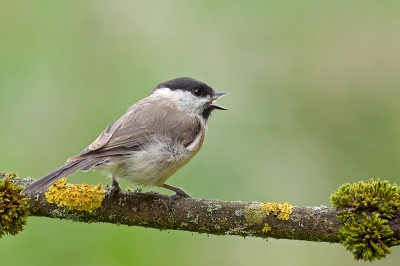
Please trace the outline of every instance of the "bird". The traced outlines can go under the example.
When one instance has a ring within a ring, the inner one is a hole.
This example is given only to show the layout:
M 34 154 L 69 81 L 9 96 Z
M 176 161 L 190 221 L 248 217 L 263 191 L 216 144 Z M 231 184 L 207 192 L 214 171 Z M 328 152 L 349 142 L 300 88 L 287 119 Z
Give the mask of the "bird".
M 130 107 L 124 115 L 107 128 L 88 146 L 78 155 L 68 158 L 64 165 L 56 169 L 24 188 L 20 193 L 30 196 L 43 192 L 58 180 L 69 176 L 78 171 L 98 170 L 112 178 L 112 187 L 109 193 L 110 198 L 115 193 L 121 191 L 118 180 L 127 180 L 140 187 L 163 187 L 176 193 L 169 198 L 170 205 L 180 197 L 192 197 L 182 189 L 165 183 L 174 173 L 189 162 L 201 149 L 207 129 L 206 123 L 213 110 L 229 110 L 215 103 L 217 99 L 229 93 L 223 92 L 216 92 L 208 85 L 198 80 L 187 77 L 180 77 L 158 84 L 149 96 L 139 101 Z

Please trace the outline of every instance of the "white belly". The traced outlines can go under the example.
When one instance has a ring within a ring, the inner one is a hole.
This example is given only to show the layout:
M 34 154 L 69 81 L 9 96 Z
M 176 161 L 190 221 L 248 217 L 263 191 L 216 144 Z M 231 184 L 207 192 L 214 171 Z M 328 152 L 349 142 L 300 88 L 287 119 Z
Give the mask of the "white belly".
M 177 143 L 173 143 L 171 139 L 166 143 L 166 138 L 162 136 L 150 142 L 142 150 L 134 151 L 129 155 L 127 155 L 117 161 L 113 161 L 113 157 L 109 158 L 110 162 L 98 166 L 96 170 L 100 170 L 108 174 L 114 175 L 118 179 L 122 179 L 127 180 L 137 185 L 146 187 L 161 186 L 165 183 L 168 178 L 192 159 L 195 154 L 199 151 L 203 143 L 205 131 L 203 134 L 199 134 L 193 142 L 187 147 Z

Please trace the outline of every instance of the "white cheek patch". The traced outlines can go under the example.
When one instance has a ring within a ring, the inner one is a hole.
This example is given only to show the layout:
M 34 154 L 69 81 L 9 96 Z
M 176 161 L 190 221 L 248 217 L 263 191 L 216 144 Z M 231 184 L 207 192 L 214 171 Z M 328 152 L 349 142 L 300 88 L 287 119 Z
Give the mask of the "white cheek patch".
M 161 88 L 156 90 L 153 94 L 155 98 L 162 97 L 167 98 L 176 104 L 176 107 L 183 112 L 187 113 L 189 115 L 193 116 L 197 115 L 201 115 L 204 110 L 206 104 L 209 100 L 209 97 L 198 97 L 194 95 L 188 91 L 176 90 L 172 90 L 168 88 Z

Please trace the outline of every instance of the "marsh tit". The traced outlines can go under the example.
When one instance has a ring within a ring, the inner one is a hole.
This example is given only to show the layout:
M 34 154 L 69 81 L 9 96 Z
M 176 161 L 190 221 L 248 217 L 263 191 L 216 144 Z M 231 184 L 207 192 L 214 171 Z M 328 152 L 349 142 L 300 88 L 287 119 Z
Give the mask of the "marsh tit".
M 183 189 L 166 184 L 166 180 L 179 169 L 189 162 L 202 147 L 207 128 L 206 123 L 213 110 L 226 110 L 228 109 L 216 104 L 215 100 L 228 93 L 222 92 L 215 92 L 211 87 L 200 81 L 186 77 L 181 77 L 161 83 L 154 89 L 150 95 L 131 106 L 124 115 L 100 134 L 98 138 L 78 155 L 68 158 L 65 165 L 52 171 L 40 179 L 26 187 L 21 193 L 31 195 L 44 191 L 57 181 L 80 170 L 85 172 L 91 169 L 98 170 L 112 177 L 113 183 L 111 195 L 120 189 L 117 179 L 127 180 L 139 186 L 150 187 L 156 186 L 172 190 L 177 193 L 170 197 L 171 204 L 180 196 L 191 197 Z

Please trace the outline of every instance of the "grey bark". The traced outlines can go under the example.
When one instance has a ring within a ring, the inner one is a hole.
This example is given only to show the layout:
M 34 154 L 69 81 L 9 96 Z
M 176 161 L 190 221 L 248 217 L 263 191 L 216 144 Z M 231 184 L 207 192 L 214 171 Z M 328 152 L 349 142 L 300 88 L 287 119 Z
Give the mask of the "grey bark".
M 102 205 L 91 213 L 84 211 L 67 210 L 66 208 L 60 208 L 55 204 L 48 203 L 42 193 L 30 200 L 30 210 L 32 216 L 38 216 L 64 219 L 87 223 L 100 222 L 122 225 L 147 227 L 163 230 L 178 230 L 218 235 L 230 235 L 249 236 L 265 238 L 289 239 L 328 242 L 333 243 L 338 242 L 338 232 L 343 223 L 336 217 L 344 209 L 331 208 L 324 206 L 294 206 L 293 211 L 288 220 L 280 220 L 274 214 L 267 215 L 259 212 L 260 202 L 223 201 L 219 200 L 190 198 L 181 198 L 176 201 L 171 209 L 168 203 L 168 196 L 153 192 L 146 193 L 125 191 L 103 201 Z M 394 232 L 394 237 L 400 239 L 400 213 L 396 212 L 393 219 L 389 221 L 389 225 Z M 34 180 L 29 178 L 25 179 L 14 178 L 13 181 L 25 186 Z M 271 229 L 265 232 L 266 222 Z M 248 210 L 256 210 L 255 217 Z

